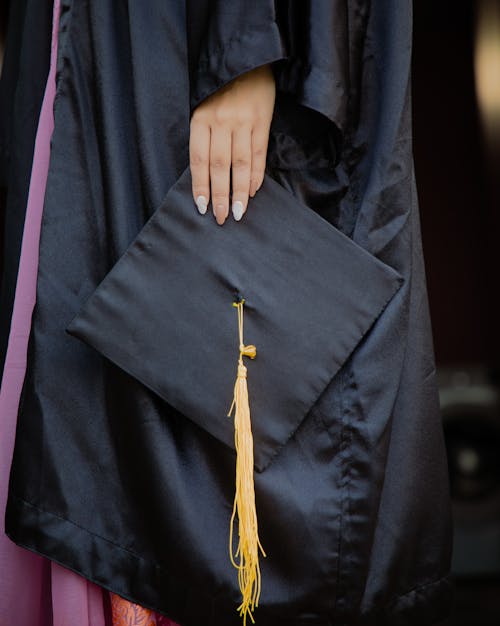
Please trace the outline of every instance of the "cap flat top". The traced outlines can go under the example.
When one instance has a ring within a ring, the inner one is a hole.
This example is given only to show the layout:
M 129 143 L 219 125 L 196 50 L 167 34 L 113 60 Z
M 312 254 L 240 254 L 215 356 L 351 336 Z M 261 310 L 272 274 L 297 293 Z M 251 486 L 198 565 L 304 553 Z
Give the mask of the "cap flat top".
M 67 326 L 67 332 L 80 338 L 137 379 L 186 416 L 235 451 L 233 418 L 227 416 L 233 397 L 239 353 L 238 315 L 233 303 L 238 293 L 244 298 L 243 343 L 256 345 L 256 359 L 242 357 L 248 370 L 247 379 L 254 445 L 255 470 L 262 472 L 290 436 L 403 282 L 402 276 L 359 246 L 267 175 L 240 222 L 228 219 L 221 228 L 210 213 L 199 215 L 191 194 L 191 173 L 188 167 L 126 250 Z

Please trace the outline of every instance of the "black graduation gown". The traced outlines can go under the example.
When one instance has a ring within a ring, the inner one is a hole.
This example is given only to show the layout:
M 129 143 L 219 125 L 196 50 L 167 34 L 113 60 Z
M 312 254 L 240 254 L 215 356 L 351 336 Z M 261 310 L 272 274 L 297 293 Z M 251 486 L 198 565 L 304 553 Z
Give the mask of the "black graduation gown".
M 5 230 L 1 249 L 3 256 L 0 295 L 0 376 L 3 370 L 6 353 L 13 307 L 31 170 L 37 126 L 49 67 L 51 35 L 52 2 L 45 0 L 18 0 L 9 2 L 9 17 L 7 38 L 0 82 L 0 186 L 5 190 L 5 205 L 0 208 L 3 212 L 0 218 Z
M 5 531 L 11 539 L 136 602 L 165 614 L 184 626 L 241 624 L 236 608 L 240 600 L 235 571 L 228 559 L 226 534 L 233 496 L 234 452 L 64 329 L 153 213 L 188 164 L 189 114 L 200 101 L 238 74 L 265 63 L 273 63 L 278 92 L 269 145 L 267 173 L 341 231 L 404 277 L 403 285 L 270 465 L 255 477 L 260 537 L 272 557 L 262 560 L 262 595 L 254 616 L 260 625 L 432 624 L 449 613 L 453 587 L 448 575 L 451 555 L 451 517 L 445 449 L 439 409 L 411 149 L 410 97 L 411 7 L 410 1 L 226 1 L 62 2 L 54 136 L 41 235 L 37 293 L 10 480 Z

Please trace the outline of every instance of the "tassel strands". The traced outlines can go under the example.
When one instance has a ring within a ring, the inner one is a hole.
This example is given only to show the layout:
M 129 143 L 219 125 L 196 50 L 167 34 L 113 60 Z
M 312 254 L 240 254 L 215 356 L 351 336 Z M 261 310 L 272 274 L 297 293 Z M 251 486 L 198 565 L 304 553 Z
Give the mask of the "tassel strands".
M 259 547 L 264 557 L 266 555 L 258 537 L 258 529 L 255 502 L 254 481 L 253 473 L 254 467 L 253 442 L 247 384 L 247 369 L 243 362 L 243 355 L 253 359 L 256 355 L 256 346 L 243 344 L 243 308 L 244 298 L 240 297 L 239 301 L 231 303 L 238 309 L 239 346 L 238 372 L 234 388 L 233 402 L 227 415 L 230 417 L 234 406 L 235 445 L 237 454 L 236 463 L 236 486 L 233 510 L 230 523 L 229 554 L 233 566 L 238 569 L 238 581 L 242 596 L 242 603 L 237 609 L 243 617 L 243 626 L 246 626 L 247 613 L 254 624 L 252 611 L 257 607 L 261 589 L 261 576 L 259 564 Z M 233 559 L 233 528 L 236 512 L 238 516 L 238 526 L 239 541 L 235 557 L 239 557 L 239 564 Z

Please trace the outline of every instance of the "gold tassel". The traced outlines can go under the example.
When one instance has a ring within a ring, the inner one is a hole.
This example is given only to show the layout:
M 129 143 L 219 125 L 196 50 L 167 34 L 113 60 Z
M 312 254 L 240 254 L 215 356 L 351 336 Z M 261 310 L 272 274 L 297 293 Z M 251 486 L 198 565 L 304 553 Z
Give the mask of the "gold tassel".
M 245 346 L 243 342 L 243 304 L 245 300 L 241 298 L 239 302 L 232 303 L 238 310 L 239 342 L 239 355 L 237 379 L 234 388 L 234 395 L 228 417 L 231 415 L 232 409 L 236 405 L 234 421 L 235 428 L 236 466 L 236 486 L 234 502 L 230 525 L 229 551 L 232 564 L 238 571 L 239 586 L 242 593 L 242 603 L 237 609 L 243 617 L 243 626 L 246 626 L 246 617 L 248 612 L 253 623 L 252 611 L 257 607 L 261 588 L 261 577 L 258 556 L 259 547 L 264 557 L 266 555 L 259 540 L 255 501 L 253 469 L 254 463 L 251 425 L 247 383 L 247 369 L 243 362 L 243 355 L 253 359 L 256 355 L 256 348 L 253 344 Z M 233 559 L 233 525 L 236 512 L 238 513 L 239 527 L 238 531 L 239 537 L 238 547 L 235 556 L 239 556 L 239 565 Z

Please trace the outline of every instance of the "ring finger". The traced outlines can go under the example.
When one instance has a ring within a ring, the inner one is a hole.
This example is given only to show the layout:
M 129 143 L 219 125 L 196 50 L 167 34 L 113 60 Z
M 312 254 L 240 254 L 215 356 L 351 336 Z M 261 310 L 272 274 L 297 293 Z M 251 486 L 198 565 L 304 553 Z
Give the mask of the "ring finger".
M 233 215 L 236 220 L 240 220 L 247 208 L 250 184 L 251 162 L 251 129 L 250 125 L 241 125 L 233 132 L 232 139 L 232 155 L 231 160 L 232 182 L 232 205 Z

